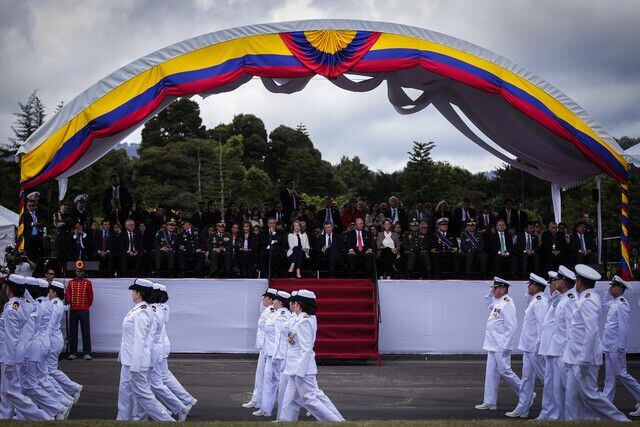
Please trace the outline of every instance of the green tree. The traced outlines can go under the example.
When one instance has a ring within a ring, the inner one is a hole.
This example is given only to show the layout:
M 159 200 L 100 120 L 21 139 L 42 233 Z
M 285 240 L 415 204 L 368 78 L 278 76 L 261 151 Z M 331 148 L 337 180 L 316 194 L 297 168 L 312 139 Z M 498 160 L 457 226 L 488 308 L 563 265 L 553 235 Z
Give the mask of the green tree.
M 361 159 L 357 156 L 350 158 L 346 156 L 342 156 L 339 163 L 333 167 L 337 177 L 346 191 L 349 197 L 355 197 L 367 200 L 373 193 L 375 175 L 366 165 L 362 163 Z
M 188 139 L 203 138 L 207 136 L 206 128 L 202 124 L 199 106 L 196 102 L 186 98 L 181 98 L 171 104 L 156 116 L 147 122 L 142 130 L 140 152 L 151 147 L 164 147 L 169 143 L 175 141 L 183 141 Z
M 262 170 L 255 166 L 251 166 L 246 172 L 243 183 L 243 196 L 244 200 L 250 207 L 259 206 L 265 201 L 271 198 L 270 196 L 274 193 L 273 185 L 268 175 Z
M 45 107 L 39 97 L 35 89 L 24 103 L 18 101 L 18 111 L 14 113 L 16 119 L 11 129 L 13 136 L 9 137 L 10 145 L 9 149 L 10 153 L 16 153 L 20 145 L 28 139 L 44 122 L 46 116 Z

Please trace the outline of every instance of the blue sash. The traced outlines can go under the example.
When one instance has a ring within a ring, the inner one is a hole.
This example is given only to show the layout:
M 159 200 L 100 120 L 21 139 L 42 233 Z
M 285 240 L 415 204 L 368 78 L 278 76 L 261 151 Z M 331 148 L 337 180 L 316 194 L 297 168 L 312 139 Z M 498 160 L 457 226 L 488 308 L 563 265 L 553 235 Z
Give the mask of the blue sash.
M 479 249 L 479 244 L 476 238 L 470 232 L 466 231 L 465 232 L 465 233 L 471 242 L 475 249 Z
M 437 233 L 438 239 L 445 245 L 450 249 L 454 246 L 452 242 L 446 238 L 443 234 L 439 233 Z

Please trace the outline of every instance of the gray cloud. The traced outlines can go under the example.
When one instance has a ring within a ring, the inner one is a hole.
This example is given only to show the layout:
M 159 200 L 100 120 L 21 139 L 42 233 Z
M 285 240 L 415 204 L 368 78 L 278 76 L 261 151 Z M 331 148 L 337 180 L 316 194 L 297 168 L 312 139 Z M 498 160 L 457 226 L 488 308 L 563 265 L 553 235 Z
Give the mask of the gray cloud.
M 147 0 L 106 2 L 94 0 L 80 1 L 0 1 L 0 58 L 0 130 L 0 143 L 6 140 L 17 102 L 24 99 L 36 88 L 51 111 L 59 100 L 69 101 L 87 87 L 114 70 L 148 53 L 189 37 L 234 26 L 285 20 L 321 18 L 355 18 L 395 22 L 427 28 L 454 36 L 487 48 L 534 72 L 566 93 L 585 108 L 615 136 L 640 134 L 640 52 L 636 45 L 640 37 L 640 2 L 625 0 L 613 2 L 543 1 L 367 1 L 349 2 L 336 0 L 264 1 Z M 314 80 L 303 92 L 292 95 L 269 94 L 258 81 L 253 81 L 230 94 L 216 95 L 201 102 L 205 124 L 209 126 L 228 121 L 237 113 L 250 112 L 264 119 L 269 130 L 282 123 L 293 126 L 304 123 L 326 159 L 335 163 L 343 155 L 358 155 L 374 169 L 395 170 L 404 164 L 412 140 L 434 140 L 438 145 L 433 154 L 435 158 L 478 171 L 487 170 L 499 164 L 497 160 L 466 140 L 432 109 L 410 116 L 399 116 L 387 101 L 384 86 L 365 94 L 345 92 L 322 80 Z M 137 131 L 129 140 L 140 139 Z

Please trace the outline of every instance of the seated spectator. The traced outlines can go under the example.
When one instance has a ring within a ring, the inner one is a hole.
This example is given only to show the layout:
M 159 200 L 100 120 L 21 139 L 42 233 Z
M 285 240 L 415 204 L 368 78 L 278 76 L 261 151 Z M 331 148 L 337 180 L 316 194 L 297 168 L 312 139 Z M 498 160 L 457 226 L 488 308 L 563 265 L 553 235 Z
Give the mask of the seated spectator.
M 104 218 L 101 222 L 102 229 L 97 233 L 93 240 L 93 258 L 99 262 L 99 272 L 102 277 L 110 277 L 113 273 L 113 255 L 114 243 L 113 234 L 110 228 L 110 221 Z
M 532 222 L 527 223 L 523 233 L 518 238 L 517 248 L 521 261 L 521 274 L 528 277 L 528 273 L 533 272 L 540 275 L 539 245 L 538 238 L 534 233 L 534 226 Z
M 371 274 L 373 267 L 374 255 L 373 239 L 370 233 L 364 232 L 364 222 L 362 218 L 356 218 L 355 221 L 353 230 L 349 231 L 346 237 L 346 244 L 348 264 L 351 271 L 356 271 L 356 266 L 359 262 L 363 264 L 364 271 Z
M 327 196 L 324 200 L 324 208 L 319 210 L 317 216 L 317 221 L 320 221 L 324 223 L 329 222 L 333 224 L 334 231 L 338 233 L 342 224 L 342 219 L 338 208 L 334 205 L 332 197 Z
M 206 218 L 207 217 L 206 223 L 207 227 L 214 226 L 223 219 L 222 214 L 217 205 L 215 201 L 209 199 L 207 202 Z
M 239 232 L 240 228 L 240 224 L 232 224 L 229 235 L 230 240 L 231 266 L 231 274 L 236 277 L 239 276 L 240 272 L 238 264 L 238 253 L 240 242 L 240 234 Z
M 429 251 L 428 223 L 425 221 L 421 223 L 416 217 L 411 219 L 409 231 L 405 232 L 401 244 L 401 249 L 406 261 L 406 270 L 410 279 L 415 271 L 415 266 L 418 259 L 422 261 L 424 271 L 429 272 L 431 271 L 431 265 Z M 420 228 L 421 224 L 424 224 L 423 232 L 420 232 Z
M 425 204 L 419 201 L 415 204 L 415 208 L 409 212 L 408 216 L 413 222 L 414 218 L 419 223 L 423 221 L 431 221 L 431 213 L 425 209 Z
M 345 209 L 342 214 L 342 224 L 345 229 L 352 223 L 354 223 L 356 219 L 363 219 L 364 217 L 361 211 L 357 207 L 357 199 L 350 199 Z
M 451 231 L 454 235 L 459 234 L 465 230 L 467 225 L 468 220 L 476 218 L 476 213 L 475 209 L 471 207 L 471 201 L 467 198 L 463 198 L 460 206 L 454 209 L 452 223 L 453 226 Z
M 254 207 L 251 212 L 250 216 L 249 221 L 252 227 L 258 225 L 256 226 L 262 227 L 263 225 L 263 220 L 258 208 L 259 207 Z
M 283 206 L 281 202 L 276 202 L 275 204 L 275 208 L 269 212 L 268 211 L 267 220 L 270 218 L 274 218 L 276 221 L 276 223 L 285 223 L 285 224 L 290 220 L 286 218 L 285 219 L 285 214 L 283 210 Z
M 571 233 L 568 232 L 567 224 L 563 222 L 559 222 L 558 225 L 558 231 L 564 234 L 567 247 L 568 249 L 569 247 L 571 237 Z
M 389 217 L 390 213 L 389 207 L 387 203 L 383 202 L 379 204 L 379 211 L 380 215 L 383 219 L 379 220 L 377 224 L 373 222 L 371 222 L 379 228 L 377 229 L 382 229 L 382 222 L 383 222 L 385 218 Z
M 378 202 L 371 204 L 369 212 L 365 216 L 365 227 L 370 228 L 372 224 L 378 227 L 381 228 L 385 218 L 380 211 Z
M 595 250 L 596 250 L 594 242 L 593 235 L 587 234 L 587 223 L 580 221 L 576 227 L 576 231 L 571 235 L 570 248 L 572 259 L 574 264 L 594 264 L 596 261 Z
M 441 218 L 446 218 L 448 219 L 451 215 L 449 211 L 448 203 L 446 201 L 442 200 L 436 206 L 434 214 L 434 221 L 436 221 L 440 219 Z M 437 228 L 437 223 L 436 226 Z
M 383 223 L 383 227 L 382 231 L 378 233 L 376 245 L 377 251 L 377 257 L 380 261 L 381 267 L 381 272 L 383 277 L 390 277 L 391 273 L 397 270 L 395 263 L 400 253 L 400 243 L 398 235 L 393 229 L 391 219 L 385 219 Z
M 250 213 L 247 205 L 246 202 L 240 202 L 238 206 L 238 219 L 242 221 L 235 223 L 239 226 L 246 220 L 248 220 L 250 216 Z
M 318 268 L 328 270 L 331 277 L 341 265 L 341 251 L 342 239 L 334 233 L 334 229 L 333 224 L 329 221 L 325 222 L 323 231 L 317 238 L 315 242 L 315 252 L 318 258 Z
M 482 213 L 478 217 L 478 230 L 488 232 L 486 231 L 491 231 L 492 228 L 495 228 L 496 219 L 492 211 L 492 208 L 490 204 L 484 204 L 482 208 Z
M 122 228 L 125 224 L 128 214 L 129 213 L 124 211 L 121 207 L 119 199 L 112 199 L 111 204 L 111 209 L 107 217 L 112 225 L 118 224 Z
M 168 220 L 163 206 L 157 206 L 150 221 L 150 232 L 155 236 L 160 229 L 165 225 L 166 226 Z
M 506 221 L 503 219 L 498 219 L 496 223 L 497 234 L 491 236 L 489 242 L 490 253 L 492 254 L 494 262 L 494 271 L 496 275 L 505 275 L 506 272 L 512 276 L 510 277 L 515 277 L 517 273 L 517 256 L 514 251 L 514 244 L 512 239 L 508 234 L 506 230 Z
M 397 234 L 395 235 L 401 236 L 403 231 L 403 226 L 399 223 L 397 223 L 393 225 L 393 231 Z
M 538 241 L 539 245 L 541 244 L 542 232 L 542 227 L 540 222 L 539 221 L 535 221 L 533 222 L 534 228 L 533 234 L 534 234 L 538 237 Z
M 174 273 L 175 265 L 175 259 L 179 241 L 176 231 L 176 222 L 172 219 L 162 225 L 156 234 L 154 240 L 155 264 L 154 264 L 156 276 L 161 269 L 163 261 L 171 277 Z
M 585 229 L 585 233 L 588 235 L 595 236 L 595 231 L 593 227 L 590 223 L 590 217 L 588 213 L 586 212 L 582 212 L 578 221 L 574 226 L 573 231 L 575 233 L 580 222 L 584 222 L 586 225 Z
M 190 219 L 185 218 L 182 225 L 183 229 L 179 236 L 178 251 L 178 258 L 181 276 L 184 276 L 188 268 L 188 263 L 193 260 L 194 263 L 194 272 L 197 277 L 201 276 L 206 253 L 202 245 L 202 239 L 199 231 L 193 228 Z
M 550 270 L 557 271 L 560 265 L 566 263 L 564 256 L 566 253 L 567 244 L 564 234 L 558 230 L 558 225 L 554 222 L 549 222 L 549 229 L 543 232 L 542 234 L 540 247 L 542 260 L 541 260 L 543 271 L 548 271 Z
M 151 262 L 151 255 L 153 247 L 153 237 L 150 232 L 148 232 L 146 222 L 141 222 L 138 226 L 138 232 L 140 236 L 140 240 L 142 245 L 141 249 L 142 255 L 142 268 L 143 276 L 146 276 L 149 270 L 149 266 Z
M 459 249 L 456 238 L 448 230 L 448 218 L 443 217 L 436 221 L 436 232 L 432 235 L 432 239 L 430 245 L 431 249 L 434 275 L 439 275 L 443 270 L 443 265 L 448 264 L 451 272 L 455 273 L 459 271 Z
M 309 259 L 310 247 L 308 237 L 306 233 L 302 232 L 301 228 L 301 224 L 299 220 L 293 220 L 292 225 L 292 231 L 288 236 L 288 245 L 287 256 L 290 262 L 288 273 L 293 273 L 295 269 L 296 278 L 301 278 L 301 271 L 303 259 Z
M 209 277 L 220 276 L 224 274 L 229 275 L 231 274 L 233 265 L 230 235 L 225 230 L 227 225 L 223 222 L 219 222 L 216 226 L 216 232 L 209 239 L 209 243 L 208 247 L 210 264 Z
M 197 203 L 196 210 L 192 216 L 191 221 L 191 225 L 202 234 L 207 227 L 208 223 L 208 219 L 206 209 L 206 205 L 204 201 L 198 201 Z
M 264 277 L 271 277 L 276 274 L 279 269 L 281 256 L 285 248 L 285 240 L 282 231 L 277 229 L 276 218 L 269 218 L 267 221 L 267 226 L 261 233 L 259 243 L 260 253 L 260 257 L 263 264 L 261 270 L 265 274 Z
M 389 216 L 386 218 L 389 218 L 394 226 L 399 223 L 404 227 L 407 221 L 406 214 L 404 210 L 405 209 L 400 206 L 398 198 L 395 196 L 391 196 L 388 201 L 389 201 Z
M 238 209 L 236 202 L 229 202 L 227 210 L 225 214 L 224 220 L 228 227 L 234 224 L 240 224 L 244 221 L 244 217 L 242 213 Z
M 237 258 L 241 277 L 250 278 L 255 277 L 256 263 L 256 254 L 258 247 L 258 239 L 252 229 L 251 222 L 245 221 L 242 226 L 242 230 L 239 235 L 238 253 Z
M 137 199 L 134 210 L 131 213 L 131 218 L 135 221 L 136 227 L 143 223 L 147 224 L 150 220 L 150 215 L 146 207 L 145 201 L 142 199 Z
M 120 256 L 120 271 L 122 276 L 127 277 L 135 277 L 139 276 L 141 269 L 143 257 L 142 254 L 142 242 L 139 234 L 135 229 L 135 222 L 132 218 L 125 221 L 125 230 L 121 235 L 120 240 L 116 244 L 118 245 Z
M 307 207 L 305 200 L 300 200 L 297 209 L 292 212 L 291 216 L 291 220 L 298 220 L 304 222 L 308 224 L 312 224 L 314 220 L 313 216 L 312 216 Z
M 479 272 L 484 275 L 486 271 L 487 256 L 486 256 L 484 236 L 483 233 L 478 232 L 476 220 L 472 218 L 466 221 L 465 231 L 461 232 L 460 237 L 460 242 L 461 250 L 464 262 L 464 271 L 466 275 L 471 275 L 473 266 L 476 265 Z

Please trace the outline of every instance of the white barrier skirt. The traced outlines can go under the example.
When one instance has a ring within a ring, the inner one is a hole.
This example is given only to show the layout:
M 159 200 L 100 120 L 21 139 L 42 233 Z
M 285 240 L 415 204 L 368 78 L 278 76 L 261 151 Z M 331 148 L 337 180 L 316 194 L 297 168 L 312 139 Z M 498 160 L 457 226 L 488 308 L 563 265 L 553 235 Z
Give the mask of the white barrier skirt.
M 465 354 L 481 353 L 488 313 L 484 298 L 489 289 L 489 281 L 403 281 L 385 280 L 379 282 L 381 317 L 379 340 L 380 354 Z M 172 353 L 255 353 L 255 337 L 260 308 L 261 295 L 267 287 L 267 279 L 163 279 L 160 283 L 167 284 L 171 311 L 168 327 Z M 94 301 L 90 314 L 92 342 L 92 350 L 96 352 L 118 352 L 120 344 L 122 320 L 133 305 L 128 287 L 132 279 L 93 279 Z M 637 302 L 640 295 L 640 282 L 633 282 L 634 288 L 624 293 L 631 306 L 632 315 L 628 346 L 629 353 L 637 353 L 640 347 L 640 308 Z M 518 337 L 526 303 L 526 282 L 514 282 L 509 293 L 516 303 L 519 324 Z M 595 288 L 601 292 L 607 291 L 608 283 L 602 282 Z M 607 311 L 603 310 L 601 322 Z
M 490 281 L 466 281 L 462 280 L 424 281 L 385 280 L 379 282 L 379 293 L 381 312 L 381 321 L 379 335 L 379 345 L 380 353 L 389 354 L 464 354 L 483 353 L 482 349 L 488 312 L 484 297 L 489 291 Z M 637 353 L 640 347 L 640 308 L 637 303 L 640 293 L 640 283 L 633 282 L 634 287 L 624 293 L 631 307 L 631 324 L 628 341 L 628 353 Z M 515 342 L 517 347 L 525 308 L 528 303 L 526 292 L 528 282 L 514 280 L 508 294 L 514 299 L 517 311 L 518 325 Z M 595 290 L 601 293 L 608 291 L 608 282 L 599 282 Z M 602 327 L 607 309 L 603 307 L 600 322 Z

